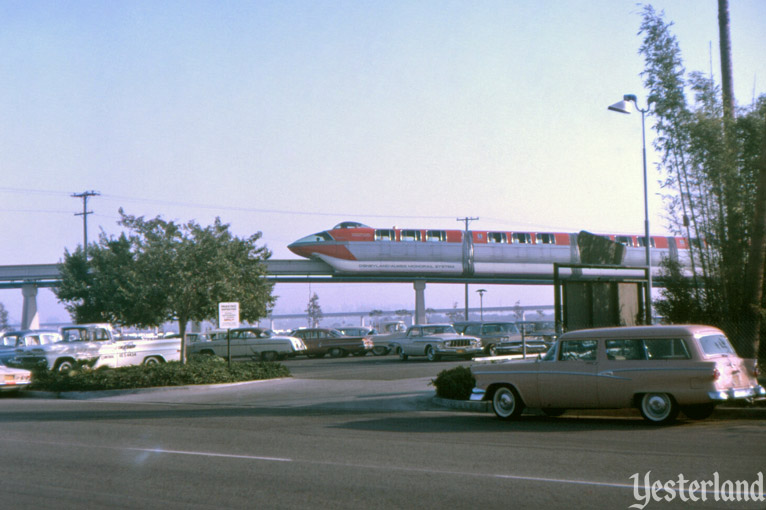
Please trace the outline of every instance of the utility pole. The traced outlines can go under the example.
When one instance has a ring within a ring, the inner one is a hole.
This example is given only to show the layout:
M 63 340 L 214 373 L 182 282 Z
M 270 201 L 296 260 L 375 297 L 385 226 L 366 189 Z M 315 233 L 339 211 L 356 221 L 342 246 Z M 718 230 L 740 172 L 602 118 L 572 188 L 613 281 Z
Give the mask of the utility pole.
M 457 218 L 457 221 L 465 222 L 464 245 L 464 251 L 466 246 L 468 246 L 469 240 L 468 236 L 469 232 L 468 228 L 471 221 L 479 220 L 479 217 L 466 217 L 464 218 Z M 465 309 L 464 316 L 466 321 L 470 320 L 469 319 L 469 295 L 468 282 L 465 285 Z M 466 257 L 470 254 L 464 252 L 464 257 Z
M 81 198 L 83 202 L 83 209 L 82 213 L 75 213 L 75 216 L 83 216 L 83 250 L 87 261 L 87 248 L 88 244 L 87 227 L 87 215 L 94 213 L 87 210 L 87 204 L 88 198 L 95 196 L 99 196 L 101 194 L 92 190 L 90 191 L 86 191 L 82 193 L 77 194 L 73 194 L 70 196 L 77 198 Z

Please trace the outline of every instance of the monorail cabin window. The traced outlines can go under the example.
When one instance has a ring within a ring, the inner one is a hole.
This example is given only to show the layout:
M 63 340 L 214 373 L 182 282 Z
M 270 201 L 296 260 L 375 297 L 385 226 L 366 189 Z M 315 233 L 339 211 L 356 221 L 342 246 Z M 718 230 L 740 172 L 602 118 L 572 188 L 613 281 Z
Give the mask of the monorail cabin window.
M 645 236 L 641 236 L 637 238 L 639 248 L 640 247 L 645 247 L 646 245 L 645 241 L 646 237 Z M 654 239 L 650 237 L 650 241 L 651 243 L 650 247 L 655 249 L 655 241 Z
M 615 236 L 615 241 L 624 245 L 628 247 L 633 247 L 634 245 L 632 237 L 626 236 Z
M 555 244 L 555 238 L 554 234 L 546 233 L 537 233 L 535 237 L 536 237 L 536 243 L 539 244 Z
M 447 238 L 446 231 L 440 230 L 429 230 L 426 234 L 426 240 L 429 242 L 444 242 Z
M 487 235 L 487 239 L 489 243 L 500 243 L 504 244 L 507 243 L 507 234 L 502 232 L 489 232 Z
M 391 241 L 395 240 L 395 231 L 388 229 L 381 230 L 375 230 L 375 241 Z
M 530 233 L 512 233 L 512 244 L 532 244 L 532 237 Z
M 401 230 L 401 241 L 405 242 L 408 241 L 421 241 L 421 231 L 417 230 Z

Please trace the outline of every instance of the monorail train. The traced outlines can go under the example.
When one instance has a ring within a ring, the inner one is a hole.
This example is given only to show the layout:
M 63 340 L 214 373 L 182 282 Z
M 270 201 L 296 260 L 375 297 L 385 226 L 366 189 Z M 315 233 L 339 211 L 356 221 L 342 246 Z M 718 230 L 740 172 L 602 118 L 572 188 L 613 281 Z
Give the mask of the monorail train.
M 522 275 L 532 277 L 549 278 L 553 275 L 553 263 L 581 264 L 577 233 L 526 232 L 508 231 L 468 231 L 467 235 L 463 230 L 437 230 L 394 228 L 381 229 L 354 222 L 343 222 L 329 230 L 310 235 L 293 242 L 287 247 L 298 256 L 325 261 L 338 273 L 379 273 L 447 275 Z M 687 268 L 690 260 L 688 241 L 682 237 L 651 236 L 651 259 L 653 274 L 657 275 L 660 262 L 666 257 L 671 257 Z M 645 236 L 605 235 L 611 240 L 626 245 L 623 266 L 641 267 L 646 265 Z

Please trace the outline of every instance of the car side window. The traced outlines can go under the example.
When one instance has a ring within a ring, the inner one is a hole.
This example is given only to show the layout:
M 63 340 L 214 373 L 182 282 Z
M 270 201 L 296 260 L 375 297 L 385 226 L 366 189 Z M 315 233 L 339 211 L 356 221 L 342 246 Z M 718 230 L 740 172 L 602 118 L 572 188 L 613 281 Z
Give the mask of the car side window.
M 595 340 L 566 340 L 561 342 L 560 355 L 559 359 L 565 361 L 569 360 L 590 361 L 595 361 L 596 359 L 598 342 Z
M 480 326 L 478 325 L 469 325 L 465 330 L 465 334 L 467 335 L 476 336 L 480 334 Z
M 657 339 L 650 339 L 644 340 L 646 348 L 647 357 L 652 360 L 665 360 L 692 359 L 683 339 L 677 338 L 667 339 L 669 338 L 659 338 Z
M 623 339 L 619 340 L 606 340 L 606 355 L 608 360 L 645 360 L 647 357 L 643 341 L 639 339 Z

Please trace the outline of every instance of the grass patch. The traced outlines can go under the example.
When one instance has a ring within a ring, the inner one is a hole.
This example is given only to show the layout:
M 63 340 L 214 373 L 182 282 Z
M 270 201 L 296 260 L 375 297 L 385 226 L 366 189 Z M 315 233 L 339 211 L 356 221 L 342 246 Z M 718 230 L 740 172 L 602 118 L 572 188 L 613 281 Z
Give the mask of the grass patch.
M 212 356 L 194 356 L 184 366 L 178 362 L 170 362 L 147 366 L 140 365 L 115 368 L 104 367 L 92 370 L 86 366 L 79 366 L 75 369 L 65 372 L 57 372 L 44 369 L 34 369 L 32 383 L 29 388 L 34 390 L 58 392 L 111 390 L 174 386 L 229 383 L 287 377 L 291 375 L 288 369 L 280 363 L 272 362 L 242 362 L 232 363 L 230 370 L 224 358 Z

